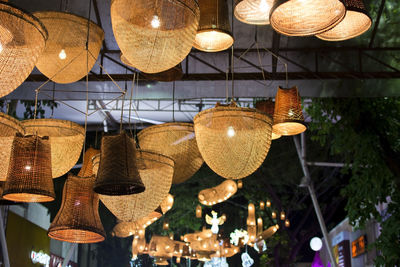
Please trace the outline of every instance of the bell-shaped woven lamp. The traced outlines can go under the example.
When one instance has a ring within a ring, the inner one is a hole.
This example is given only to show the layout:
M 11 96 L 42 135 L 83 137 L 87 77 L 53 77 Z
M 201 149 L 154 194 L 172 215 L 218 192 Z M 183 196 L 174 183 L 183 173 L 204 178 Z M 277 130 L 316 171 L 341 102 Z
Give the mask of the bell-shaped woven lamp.
M 17 135 L 14 139 L 12 146 L 11 154 L 8 173 L 3 193 L 3 199 L 19 202 L 44 202 L 53 201 L 55 197 L 54 187 L 52 178 L 51 167 L 51 147 L 48 137 L 40 137 L 36 135 L 26 136 Z
M 193 123 L 182 123 L 172 122 L 148 127 L 138 133 L 138 138 L 139 144 L 142 149 L 155 151 L 166 155 L 172 158 L 175 163 L 175 167 L 173 181 L 174 184 L 178 184 L 183 182 L 192 177 L 200 168 L 204 162 L 198 148 L 194 132 Z
M 199 3 L 201 16 L 200 17 L 200 21 L 196 36 L 195 41 L 193 45 L 196 49 L 207 52 L 216 52 L 225 50 L 232 46 L 234 42 L 234 39 L 231 32 L 229 21 L 228 8 L 226 0 L 200 0 Z
M 269 150 L 271 142 L 272 119 L 262 112 L 252 108 L 245 108 L 234 106 L 218 106 L 205 110 L 197 114 L 194 118 L 194 125 L 197 143 L 201 154 L 204 160 L 211 169 L 219 175 L 228 179 L 240 179 L 248 176 L 258 169 L 263 162 Z
M 9 3 L 0 0 L 0 89 L 0 97 L 7 95 L 21 85 L 33 70 L 38 58 L 44 49 L 48 35 L 46 30 L 42 23 L 34 16 L 29 14 Z
M 270 15 L 270 25 L 279 33 L 290 36 L 309 36 L 321 33 L 330 29 L 337 25 L 344 17 L 346 13 L 346 10 L 342 0 L 275 0 Z
M 305 131 L 306 127 L 304 123 L 304 119 L 301 104 L 301 100 L 298 92 L 298 88 L 295 86 L 291 88 L 283 88 L 279 87 L 275 99 L 275 104 L 274 119 L 273 130 L 278 133 L 285 136 L 296 135 Z
M 358 36 L 362 34 L 368 30 L 372 26 L 372 21 L 367 11 L 363 0 L 344 0 L 346 8 L 346 14 L 343 20 L 332 29 L 317 35 L 316 36 L 321 39 L 328 41 L 341 41 L 353 38 Z
M 134 67 L 145 73 L 158 73 L 172 68 L 180 63 L 189 53 L 192 47 L 195 37 L 199 21 L 200 13 L 198 5 L 195 0 L 113 0 L 111 3 L 111 17 L 113 32 L 119 47 L 126 58 Z
M 51 80 L 58 83 L 70 83 L 78 81 L 86 75 L 92 68 L 96 61 L 100 51 L 104 37 L 104 33 L 102 29 L 92 21 L 88 24 L 88 19 L 70 13 L 51 11 L 34 12 L 34 15 L 39 18 L 46 28 L 49 35 L 44 52 L 40 56 L 35 66 L 47 77 Z M 88 53 L 85 47 L 88 39 Z
M 269 18 L 270 10 L 272 7 L 274 0 L 235 0 L 235 4 L 234 13 L 235 17 L 240 21 L 247 24 L 258 25 L 265 25 L 269 24 Z
M 131 138 L 124 132 L 121 133 L 113 136 L 103 136 L 101 143 L 101 150 L 99 168 L 97 175 L 97 179 L 95 184 L 94 191 L 103 195 L 125 195 L 141 193 L 145 190 L 145 186 L 144 186 L 138 171 L 136 158 L 137 156 L 135 140 Z
M 275 103 L 271 100 L 265 100 L 261 101 L 258 101 L 255 106 L 256 108 L 257 109 L 265 113 L 272 118 L 274 113 Z M 281 136 L 282 135 L 278 133 L 272 129 L 272 134 L 271 139 L 274 140 L 279 139 Z
M 83 127 L 73 122 L 64 120 L 52 119 L 33 119 L 22 121 L 22 124 L 27 134 L 37 134 L 40 136 L 49 136 L 51 148 L 52 174 L 53 178 L 57 178 L 67 173 L 77 162 L 81 153 L 83 145 L 85 132 Z
M 93 187 L 95 180 L 95 176 L 87 177 L 81 177 L 69 174 L 63 189 L 63 195 L 61 207 L 52 223 L 51 223 L 48 234 L 51 238 L 72 243 L 94 243 L 103 241 L 105 238 L 105 233 L 100 219 L 98 210 L 99 200 L 98 195 L 93 191 Z

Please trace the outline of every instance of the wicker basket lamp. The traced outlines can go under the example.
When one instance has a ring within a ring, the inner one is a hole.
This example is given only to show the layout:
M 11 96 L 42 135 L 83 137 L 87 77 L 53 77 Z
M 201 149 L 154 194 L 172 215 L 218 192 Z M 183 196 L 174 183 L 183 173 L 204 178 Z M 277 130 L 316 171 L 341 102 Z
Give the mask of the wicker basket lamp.
M 88 27 L 88 19 L 70 13 L 50 11 L 34 12 L 34 14 L 46 27 L 49 35 L 44 52 L 40 56 L 35 66 L 47 77 L 53 81 L 59 83 L 70 83 L 75 82 L 83 78 L 90 70 L 94 65 L 101 48 L 104 37 L 104 33 L 102 29 L 91 20 Z M 88 39 L 88 49 L 90 53 L 86 51 L 86 45 Z M 89 29 L 89 39 L 88 36 L 88 31 Z
M 350 39 L 358 36 L 366 32 L 372 25 L 372 21 L 367 11 L 363 0 L 344 0 L 346 8 L 346 14 L 343 20 L 332 29 L 317 35 L 318 38 L 328 41 L 340 41 Z
M 274 113 L 275 103 L 271 100 L 265 100 L 261 101 L 257 101 L 255 106 L 256 108 L 257 109 L 265 113 L 272 118 Z M 281 136 L 282 135 L 272 129 L 272 134 L 271 139 L 274 140 L 279 139 Z
M 51 147 L 48 137 L 40 137 L 36 135 L 25 136 L 17 135 L 13 141 L 10 160 L 8 173 L 3 192 L 3 198 L 7 200 L 22 202 L 44 202 L 53 201 L 55 197 L 54 187 L 52 179 L 51 166 Z
M 0 89 L 0 97 L 7 95 L 21 85 L 31 72 L 36 64 L 38 58 L 44 49 L 48 35 L 46 30 L 42 23 L 34 16 L 29 14 L 7 2 L 0 1 Z
M 196 49 L 207 52 L 216 52 L 225 50 L 232 46 L 234 42 L 234 39 L 231 32 L 229 21 L 228 8 L 226 0 L 200 0 L 199 3 L 201 16 L 200 17 L 200 21 L 196 36 L 195 41 L 193 45 Z
M 200 168 L 204 161 L 198 149 L 194 131 L 193 124 L 189 123 L 181 123 L 174 122 L 170 123 L 166 123 L 149 127 L 139 132 L 138 137 L 139 144 L 142 149 L 155 151 L 166 155 L 172 158 L 175 163 L 173 182 L 175 184 L 181 183 L 192 177 Z
M 199 200 L 202 204 L 210 206 L 220 203 L 227 200 L 237 192 L 237 185 L 235 181 L 231 180 L 227 180 L 218 185 L 218 186 L 202 190 L 199 192 L 198 197 Z
M 119 46 L 126 59 L 136 68 L 145 73 L 158 73 L 169 69 L 179 64 L 189 53 L 192 47 L 198 25 L 200 13 L 198 5 L 195 0 L 112 0 L 111 5 L 111 18 L 114 35 Z
M 290 36 L 309 36 L 321 33 L 330 29 L 337 25 L 345 16 L 346 10 L 342 0 L 275 0 L 274 4 L 271 10 L 270 19 L 271 26 L 279 33 Z
M 77 162 L 80 156 L 84 140 L 84 127 L 70 121 L 54 119 L 34 119 L 22 121 L 22 124 L 27 134 L 37 134 L 40 136 L 49 136 L 51 148 L 52 174 L 54 178 L 60 177 L 69 171 Z
M 197 114 L 194 118 L 194 122 L 196 138 L 200 153 L 207 164 L 214 172 L 223 177 L 229 179 L 238 179 L 246 177 L 256 171 L 263 162 L 269 150 L 271 142 L 272 119 L 265 114 L 255 109 L 232 106 L 218 106 L 205 110 Z
M 86 151 L 83 158 L 83 164 L 78 174 L 79 177 L 90 177 L 94 175 L 93 170 L 93 163 L 92 158 L 97 155 L 98 155 L 100 151 L 96 149 L 92 148 L 90 148 L 86 150 Z
M 265 25 L 269 24 L 269 16 L 270 10 L 273 4 L 273 0 L 235 0 L 235 4 L 234 13 L 235 17 L 240 21 L 247 24 L 260 25 Z
M 306 127 L 304 124 L 304 119 L 301 106 L 301 100 L 298 92 L 298 88 L 296 86 L 287 89 L 279 87 L 276 96 L 275 100 L 274 121 L 273 130 L 282 135 L 288 136 L 292 135 L 296 135 L 305 131 Z

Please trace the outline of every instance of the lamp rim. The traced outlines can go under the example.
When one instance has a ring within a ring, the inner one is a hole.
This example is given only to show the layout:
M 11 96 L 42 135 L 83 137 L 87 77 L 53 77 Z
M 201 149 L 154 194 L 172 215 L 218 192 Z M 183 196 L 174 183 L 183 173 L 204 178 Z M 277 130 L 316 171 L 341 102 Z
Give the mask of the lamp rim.
M 91 25 L 92 23 L 95 27 L 96 25 L 104 34 L 104 31 L 97 22 L 94 22 L 94 21 L 83 16 L 82 16 L 72 13 L 64 11 L 46 10 L 41 10 L 33 13 L 34 16 L 37 16 L 38 14 L 43 16 L 46 14 L 61 14 L 66 15 L 77 18 L 80 20 L 85 20 L 87 24 L 88 19 L 90 22 Z M 46 16 L 45 18 L 54 18 L 60 19 L 61 18 L 55 17 Z M 39 20 L 44 18 L 38 18 Z M 76 22 L 78 21 L 73 21 Z
M 196 36 L 194 40 L 193 47 L 197 49 L 198 50 L 205 52 L 218 52 L 226 50 L 234 44 L 235 40 L 232 33 L 229 31 L 217 28 L 212 28 L 209 27 L 205 28 L 200 29 L 202 30 L 197 30 Z M 211 31 L 215 31 L 215 32 L 224 34 L 230 37 L 230 41 L 229 45 L 223 46 L 223 48 L 215 49 L 207 49 L 203 48 L 197 44 L 196 39 L 197 35 L 204 32 L 208 32 Z
M 269 15 L 266 22 L 258 23 L 250 22 L 242 17 L 237 10 L 237 6 L 249 0 L 237 0 L 237 1 L 234 8 L 234 15 L 237 20 L 243 23 L 253 25 L 268 25 L 270 24 L 269 19 Z
M 157 124 L 159 125 L 154 125 L 147 127 L 143 129 L 137 134 L 139 140 L 140 135 L 141 136 L 150 134 L 154 133 L 151 131 L 158 128 L 157 133 L 162 132 L 168 132 L 172 131 L 167 127 L 174 126 L 183 127 L 181 128 L 174 129 L 174 131 L 193 131 L 194 133 L 194 127 L 193 123 L 179 122 L 166 122 L 168 123 Z
M 54 227 L 49 229 L 48 232 L 48 236 L 53 239 L 59 240 L 60 241 L 64 241 L 72 243 L 94 243 L 101 242 L 105 240 L 105 233 L 93 228 L 85 226 L 80 226 L 64 225 L 61 227 Z M 77 231 L 87 233 L 94 234 L 92 239 L 86 239 L 88 240 L 70 238 L 66 237 L 67 235 L 68 237 L 68 232 L 79 232 Z
M 7 192 L 3 193 L 2 198 L 6 200 L 17 202 L 30 202 L 34 203 L 34 202 L 38 203 L 45 202 L 50 202 L 55 200 L 55 195 L 49 194 L 48 192 L 36 190 L 26 190 L 23 192 L 21 192 L 17 190 L 7 190 Z

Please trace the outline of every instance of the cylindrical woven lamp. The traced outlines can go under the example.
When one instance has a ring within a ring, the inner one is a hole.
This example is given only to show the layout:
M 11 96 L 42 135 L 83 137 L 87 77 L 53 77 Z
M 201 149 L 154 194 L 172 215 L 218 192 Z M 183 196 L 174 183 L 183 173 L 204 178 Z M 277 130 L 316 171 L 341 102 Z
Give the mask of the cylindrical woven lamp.
M 240 21 L 247 24 L 258 25 L 265 25 L 269 24 L 269 18 L 270 10 L 272 7 L 274 0 L 235 0 L 235 4 L 234 13 L 235 17 Z
M 206 52 L 216 52 L 225 50 L 232 46 L 234 42 L 234 39 L 232 35 L 229 20 L 228 8 L 226 0 L 199 0 L 200 12 L 200 21 L 196 36 L 195 41 L 193 45 L 196 49 Z
M 332 29 L 317 35 L 316 36 L 321 39 L 328 41 L 341 41 L 353 38 L 358 36 L 364 33 L 370 28 L 372 24 L 372 20 L 369 15 L 364 4 L 363 0 L 344 0 L 346 8 L 346 14 L 343 20 Z
M 119 47 L 126 58 L 134 67 L 145 73 L 158 73 L 169 69 L 179 64 L 189 53 L 192 47 L 194 41 L 199 20 L 200 13 L 198 5 L 195 0 L 113 0 L 111 3 L 111 17 L 113 32 Z
M 175 184 L 181 183 L 192 177 L 200 168 L 204 162 L 198 148 L 194 132 L 193 123 L 182 123 L 172 122 L 153 126 L 144 129 L 138 133 L 138 138 L 139 144 L 142 149 L 155 151 L 166 155 L 172 158 L 175 163 L 173 182 Z
M 130 138 L 125 132 L 115 135 L 103 136 L 101 143 L 101 150 L 99 168 L 97 175 L 97 179 L 95 184 L 94 191 L 103 195 L 124 195 L 135 194 L 143 192 L 145 188 L 138 171 L 136 156 L 136 145 L 134 139 Z
M 7 95 L 23 83 L 32 71 L 38 58 L 44 49 L 48 35 L 46 30 L 42 23 L 34 16 L 29 14 L 9 3 L 0 1 L 0 84 L 0 97 Z
M 290 88 L 283 88 L 279 87 L 275 99 L 275 104 L 274 119 L 273 130 L 282 135 L 288 136 L 292 135 L 296 135 L 305 131 L 306 127 L 304 123 L 304 119 L 302 111 L 301 103 L 301 99 L 296 86 Z
M 272 118 L 274 113 L 275 103 L 271 100 L 265 100 L 261 101 L 257 101 L 255 106 L 256 108 L 257 109 L 265 113 Z M 281 136 L 282 135 L 278 133 L 272 129 L 272 134 L 271 139 L 274 140 L 279 139 Z
M 48 137 L 30 136 L 21 136 L 17 135 L 14 139 L 12 146 L 11 154 L 8 173 L 3 192 L 3 198 L 7 200 L 22 202 L 46 202 L 54 200 L 55 196 L 54 187 L 52 179 L 51 166 L 51 147 Z
M 346 13 L 346 10 L 342 0 L 275 0 L 270 15 L 270 22 L 272 27 L 279 33 L 290 36 L 309 36 L 321 33 L 330 29 L 337 25 L 344 17 Z
M 83 160 L 82 168 L 80 170 L 78 174 L 79 177 L 90 177 L 94 175 L 93 170 L 93 163 L 92 158 L 100 152 L 99 150 L 92 148 L 88 148 L 90 149 L 87 149 L 84 155 Z
M 235 106 L 217 106 L 214 108 L 208 109 L 199 113 L 194 117 L 194 121 L 196 140 L 201 154 L 204 160 L 211 169 L 219 175 L 228 179 L 240 179 L 248 176 L 258 169 L 263 162 L 269 150 L 271 142 L 272 119 L 265 114 L 255 109 L 249 108 L 243 108 Z
M 100 51 L 104 37 L 104 33 L 102 29 L 92 21 L 88 24 L 88 19 L 70 13 L 51 11 L 34 12 L 34 15 L 39 18 L 46 28 L 49 35 L 45 49 L 37 61 L 36 66 L 43 74 L 51 80 L 57 83 L 70 83 L 75 82 L 83 78 L 92 68 L 96 61 Z M 88 43 L 88 53 L 86 49 L 86 43 Z

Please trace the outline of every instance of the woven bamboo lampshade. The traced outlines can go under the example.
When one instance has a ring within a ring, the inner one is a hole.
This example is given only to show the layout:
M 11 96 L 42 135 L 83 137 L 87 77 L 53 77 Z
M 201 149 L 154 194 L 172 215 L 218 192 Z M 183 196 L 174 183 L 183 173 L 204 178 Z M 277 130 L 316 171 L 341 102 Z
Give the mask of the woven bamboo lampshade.
M 275 102 L 274 121 L 273 130 L 285 136 L 296 135 L 305 131 L 306 127 L 304 124 L 304 119 L 302 111 L 301 102 L 297 87 L 296 86 L 287 89 L 279 87 L 276 95 Z
M 22 124 L 27 134 L 37 134 L 40 136 L 49 136 L 51 148 L 52 174 L 54 178 L 60 177 L 69 171 L 77 162 L 80 156 L 83 145 L 85 132 L 83 127 L 70 121 L 54 119 L 34 119 L 22 121 Z
M 145 186 L 144 186 L 138 171 L 136 159 L 137 155 L 135 141 L 124 132 L 116 135 L 103 136 L 101 143 L 101 150 L 99 168 L 97 175 L 97 179 L 95 184 L 94 191 L 103 195 L 125 195 L 141 193 L 145 190 Z
M 265 113 L 272 118 L 273 118 L 275 104 L 276 103 L 271 100 L 265 100 L 261 101 L 258 101 L 255 106 L 256 108 L 257 109 Z M 274 140 L 279 139 L 281 136 L 281 134 L 277 133 L 272 127 L 272 134 L 271 139 Z
M 192 47 L 198 25 L 200 13 L 198 5 L 195 0 L 113 0 L 111 3 L 111 18 L 114 35 L 119 46 L 126 59 L 136 68 L 145 73 L 158 73 L 169 69 L 179 64 L 189 53 Z
M 88 148 L 90 149 L 87 149 L 84 155 L 83 164 L 78 174 L 79 177 L 89 177 L 94 175 L 93 170 L 93 163 L 92 158 L 100 152 L 99 150 L 92 148 Z
M 346 13 L 346 10 L 342 0 L 275 0 L 274 4 L 271 10 L 270 19 L 271 26 L 279 33 L 290 36 L 309 36 L 321 33 L 330 29 L 337 25 L 344 17 Z
M 328 41 L 340 41 L 350 39 L 358 36 L 362 34 L 368 30 L 372 26 L 372 21 L 368 13 L 364 4 L 363 0 L 344 0 L 346 8 L 346 14 L 343 20 L 333 28 L 316 36 L 321 39 Z
M 91 20 L 88 26 L 88 19 L 70 13 L 50 11 L 45 11 L 41 12 L 35 12 L 34 15 L 39 18 L 46 28 L 49 35 L 44 52 L 40 56 L 35 66 L 47 77 L 51 80 L 58 83 L 70 83 L 78 81 L 88 73 L 95 63 L 101 48 L 104 37 L 104 33 L 102 29 Z M 86 45 L 88 39 L 88 49 L 90 52 L 86 52 Z
M 207 52 L 216 52 L 225 50 L 232 46 L 234 42 L 229 22 L 228 8 L 226 0 L 200 0 L 199 3 L 201 16 L 200 17 L 200 21 L 196 36 L 195 41 L 193 45 L 196 49 Z
M 246 177 L 254 172 L 263 162 L 269 150 L 271 142 L 272 119 L 263 113 L 251 108 L 244 108 L 233 106 L 218 106 L 205 110 L 197 114 L 194 118 L 194 122 L 196 138 L 199 150 L 203 158 L 209 167 L 220 176 L 229 179 L 240 179 Z
M 72 174 L 69 174 L 63 189 L 63 197 L 61 207 L 52 223 L 51 224 L 48 233 L 49 237 L 62 241 L 74 243 L 94 243 L 103 241 L 105 238 L 105 233 L 99 216 L 98 209 L 99 199 L 97 194 L 93 191 L 93 187 L 95 180 L 95 176 L 87 177 L 79 177 Z
M 29 14 L 9 3 L 0 0 L 0 89 L 0 97 L 7 95 L 21 85 L 32 71 L 40 54 L 44 49 L 48 35 L 46 30 L 42 23 L 34 16 Z
M 227 180 L 218 185 L 218 186 L 206 189 L 200 191 L 198 195 L 199 202 L 205 205 L 211 206 L 224 201 L 228 199 L 232 196 L 237 192 L 237 185 L 235 181 L 231 180 Z
M 135 222 L 118 222 L 114 227 L 112 231 L 112 234 L 118 237 L 123 238 L 131 236 L 136 234 L 137 230 L 137 226 Z
M 234 13 L 235 17 L 240 21 L 247 24 L 260 25 L 265 25 L 269 24 L 269 14 L 273 4 L 273 0 L 235 0 L 235 4 Z
M 162 214 L 164 214 L 169 211 L 172 207 L 174 203 L 174 197 L 170 194 L 169 193 L 161 203 L 159 207 L 161 210 Z M 158 208 L 154 211 L 158 211 L 159 210 Z
M 142 149 L 155 151 L 166 155 L 172 158 L 175 163 L 175 167 L 173 181 L 174 184 L 182 183 L 194 175 L 200 168 L 204 162 L 198 148 L 194 132 L 193 124 L 189 123 L 182 123 L 173 122 L 152 126 L 144 129 L 138 133 L 138 138 L 139 144 Z
M 3 192 L 3 198 L 7 200 L 22 202 L 46 202 L 54 200 L 55 196 L 51 172 L 51 149 L 48 137 L 30 136 L 24 136 L 16 135 L 13 141 L 8 173 Z

